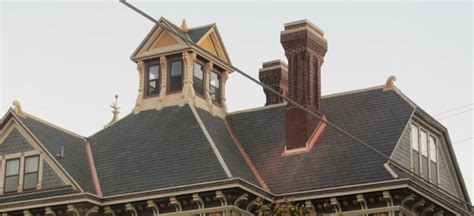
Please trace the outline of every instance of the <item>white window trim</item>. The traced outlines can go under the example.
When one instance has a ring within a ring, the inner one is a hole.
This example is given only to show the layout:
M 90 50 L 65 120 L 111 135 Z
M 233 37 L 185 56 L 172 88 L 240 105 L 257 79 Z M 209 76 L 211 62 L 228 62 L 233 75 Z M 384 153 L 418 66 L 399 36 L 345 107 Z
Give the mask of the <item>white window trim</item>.
M 38 157 L 39 162 L 38 177 L 37 190 L 41 189 L 42 185 L 43 157 L 41 153 L 35 150 L 31 151 L 11 154 L 0 156 L 0 161 L 1 165 L 0 172 L 0 195 L 5 193 L 4 192 L 4 180 L 6 172 L 6 162 L 7 160 L 19 158 L 20 159 L 19 180 L 17 191 L 17 193 L 21 193 L 23 190 L 24 168 L 25 158 L 30 156 L 34 156 L 37 155 Z

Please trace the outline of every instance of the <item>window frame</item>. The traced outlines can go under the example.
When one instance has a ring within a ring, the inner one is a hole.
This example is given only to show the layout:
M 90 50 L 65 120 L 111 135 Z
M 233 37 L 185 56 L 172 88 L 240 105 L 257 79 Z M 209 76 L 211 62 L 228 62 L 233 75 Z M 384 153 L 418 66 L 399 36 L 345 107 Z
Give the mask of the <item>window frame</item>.
M 431 127 L 417 121 L 411 121 L 411 127 L 417 127 L 418 135 L 418 143 L 419 147 L 418 151 L 419 169 L 419 176 L 436 185 L 439 185 L 439 162 L 440 140 L 442 140 L 438 137 L 443 136 L 437 132 Z M 422 131 L 426 133 L 427 153 L 428 166 L 427 168 L 428 170 L 423 173 L 422 168 L 422 156 L 423 158 L 422 151 L 421 141 L 422 137 L 421 133 Z M 431 165 L 432 161 L 431 160 L 431 156 L 432 152 L 430 144 L 430 138 L 434 139 L 436 143 L 435 145 L 436 151 L 436 181 L 433 182 L 433 180 L 431 177 L 432 172 Z M 413 143 L 410 137 L 410 152 L 417 151 L 413 149 Z M 410 163 L 413 170 L 414 164 L 413 158 L 411 154 L 410 156 Z
M 21 157 L 16 157 L 18 158 L 12 158 L 5 160 L 5 168 L 3 178 L 4 176 L 3 189 L 3 194 L 17 193 L 20 184 L 21 168 L 21 161 L 22 161 Z M 8 162 L 11 161 L 15 161 L 13 160 L 18 160 L 18 171 L 16 175 L 11 175 L 7 176 Z M 7 187 L 6 186 L 8 177 L 14 177 L 12 176 L 17 176 L 18 179 L 17 180 L 16 189 L 12 191 L 6 191 Z
M 145 83 L 144 81 L 145 86 L 144 91 L 145 91 L 144 98 L 153 97 L 159 96 L 161 90 L 162 74 L 162 67 L 160 63 L 160 59 L 158 58 L 159 59 L 154 59 L 146 61 L 145 62 Z M 157 92 L 153 94 L 149 94 L 149 86 L 151 79 L 150 81 L 149 72 L 149 67 L 154 65 L 158 65 L 159 67 L 158 75 L 158 79 L 154 79 L 152 80 L 157 80 L 157 88 L 158 88 Z
M 195 62 L 193 64 L 192 79 L 193 77 L 193 88 L 194 90 L 197 94 L 198 95 L 204 98 L 206 98 L 206 88 L 207 76 L 205 68 L 206 68 L 206 64 L 205 62 L 201 60 L 196 58 Z M 194 84 L 194 69 L 197 63 L 199 65 L 205 70 L 202 70 L 202 92 L 200 92 L 196 91 Z
M 182 56 L 178 54 L 179 55 L 176 55 L 170 56 L 166 58 L 167 62 L 167 78 L 166 82 L 167 84 L 167 94 L 173 94 L 182 92 L 183 86 L 184 86 L 185 68 L 184 62 Z M 177 61 L 180 61 L 181 63 L 181 89 L 177 90 L 171 90 L 171 83 L 172 63 Z
M 25 191 L 37 190 L 38 186 L 37 186 L 39 181 L 40 169 L 40 156 L 38 155 L 32 155 L 24 157 L 23 172 L 23 179 L 22 190 Z M 36 173 L 36 186 L 33 188 L 25 188 L 25 182 L 26 178 L 25 178 L 27 174 L 34 174 L 32 173 Z M 37 158 L 37 164 L 36 171 L 34 172 L 27 172 L 26 167 L 27 163 L 26 162 L 28 158 L 32 158 L 35 157 Z
M 223 72 L 218 69 L 214 67 L 210 72 L 209 75 L 209 83 L 208 90 L 210 98 L 213 104 L 218 105 L 216 106 L 222 107 L 223 101 L 223 96 L 222 91 L 223 85 L 222 74 Z M 215 100 L 213 100 L 211 94 L 210 96 L 211 89 L 212 83 L 211 85 L 212 79 L 212 73 L 213 73 L 217 74 L 219 81 L 219 101 Z

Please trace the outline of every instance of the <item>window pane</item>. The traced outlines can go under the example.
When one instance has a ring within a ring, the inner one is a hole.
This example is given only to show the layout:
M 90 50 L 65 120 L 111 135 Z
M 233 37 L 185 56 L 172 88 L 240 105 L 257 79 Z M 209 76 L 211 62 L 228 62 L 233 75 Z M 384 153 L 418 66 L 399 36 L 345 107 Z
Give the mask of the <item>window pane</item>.
M 220 82 L 220 77 L 217 73 L 213 72 L 211 74 L 210 87 L 209 91 L 211 99 L 216 102 L 220 102 L 221 101 Z
M 159 73 L 160 69 L 159 65 L 150 65 L 148 69 L 149 75 L 149 80 L 159 79 Z
M 422 131 L 421 130 L 421 135 L 420 139 L 421 145 L 421 151 L 422 155 L 427 157 L 428 155 L 428 151 L 427 147 L 428 137 L 426 132 Z
M 8 177 L 5 178 L 5 187 L 4 192 L 13 192 L 17 191 L 18 187 L 18 183 L 19 177 L 17 174 L 16 176 L 12 176 Z
M 19 166 L 20 160 L 18 159 L 14 159 L 12 160 L 7 160 L 6 165 L 6 176 L 17 175 L 19 174 Z
M 194 67 L 193 74 L 195 78 L 202 80 L 203 78 L 203 76 L 204 66 L 200 64 L 196 63 L 195 62 Z
M 157 81 L 155 80 L 151 81 L 150 80 L 148 87 L 148 95 L 157 94 L 158 92 L 157 85 Z
M 177 91 L 182 89 L 182 61 L 180 60 L 178 61 L 172 61 L 170 70 L 171 72 L 171 76 L 169 81 L 170 83 L 170 91 Z
M 430 146 L 430 150 L 429 148 L 430 153 L 430 157 L 431 161 L 436 162 L 437 160 L 437 150 L 436 139 L 434 137 L 430 136 L 430 141 L 429 139 Z
M 211 74 L 211 83 L 210 81 L 211 86 L 213 86 L 219 88 L 220 86 L 220 82 L 219 75 L 217 73 L 213 72 Z
M 39 160 L 38 156 L 34 156 L 32 157 L 27 157 L 25 160 L 25 173 L 36 172 L 38 171 L 38 164 Z
M 37 188 L 38 174 L 37 172 L 35 173 L 33 173 L 25 174 L 24 179 L 24 186 L 23 184 L 24 189 L 35 189 Z
M 204 83 L 203 78 L 204 70 L 204 66 L 200 64 L 196 63 L 194 64 L 193 75 L 193 84 L 194 90 L 198 93 L 202 95 L 204 92 Z
M 412 149 L 418 151 L 419 147 L 418 140 L 418 127 L 414 125 L 412 125 L 411 137 Z
M 171 76 L 181 76 L 182 72 L 182 63 L 179 59 L 179 61 L 173 61 L 171 64 Z

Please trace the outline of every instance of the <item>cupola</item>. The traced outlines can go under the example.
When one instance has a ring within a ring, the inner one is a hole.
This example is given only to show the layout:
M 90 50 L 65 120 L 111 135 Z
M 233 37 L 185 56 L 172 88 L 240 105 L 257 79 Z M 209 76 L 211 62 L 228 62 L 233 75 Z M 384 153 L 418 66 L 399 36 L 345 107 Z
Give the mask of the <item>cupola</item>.
M 182 106 L 187 103 L 191 103 L 198 107 L 208 111 L 216 116 L 224 117 L 227 111 L 225 100 L 225 86 L 228 75 L 233 70 L 229 67 L 230 61 L 216 25 L 212 24 L 190 28 L 184 19 L 180 27 L 162 17 L 131 56 L 131 60 L 137 63 L 139 76 L 139 92 L 133 112 L 138 113 L 145 110 L 155 109 L 159 110 L 164 107 L 175 106 Z

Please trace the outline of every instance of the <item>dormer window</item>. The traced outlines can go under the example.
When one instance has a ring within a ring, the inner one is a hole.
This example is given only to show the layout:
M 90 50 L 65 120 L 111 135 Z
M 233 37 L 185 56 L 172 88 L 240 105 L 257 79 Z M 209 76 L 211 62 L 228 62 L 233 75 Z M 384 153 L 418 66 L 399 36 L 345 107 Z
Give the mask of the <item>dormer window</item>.
M 39 158 L 40 157 L 36 156 L 25 157 L 24 178 L 23 189 L 26 190 L 36 189 L 37 188 L 38 180 L 39 162 Z
M 203 94 L 204 96 L 204 82 L 205 84 L 204 77 L 204 63 L 200 62 L 202 61 L 197 61 L 194 63 L 193 72 L 193 87 L 196 93 L 202 96 Z
M 168 82 L 169 86 L 169 89 L 168 89 L 170 93 L 176 92 L 181 90 L 183 85 L 183 62 L 180 56 L 174 56 L 168 58 L 169 76 Z
M 439 183 L 438 182 L 438 148 L 436 136 L 428 130 L 419 126 L 420 125 L 411 124 L 411 159 L 412 169 L 416 174 L 420 175 L 424 178 L 435 184 Z
M 152 60 L 154 61 L 147 62 L 146 65 L 146 95 L 149 96 L 155 95 L 159 94 L 160 88 L 160 64 L 159 60 Z
M 4 191 L 6 193 L 13 192 L 17 192 L 19 184 L 20 168 L 20 158 L 15 158 L 17 159 L 11 159 L 6 161 L 6 168 L 5 177 L 4 182 L 5 180 Z
M 220 73 L 215 70 L 211 71 L 210 80 L 209 93 L 212 100 L 214 102 L 218 104 L 221 104 L 221 80 Z

